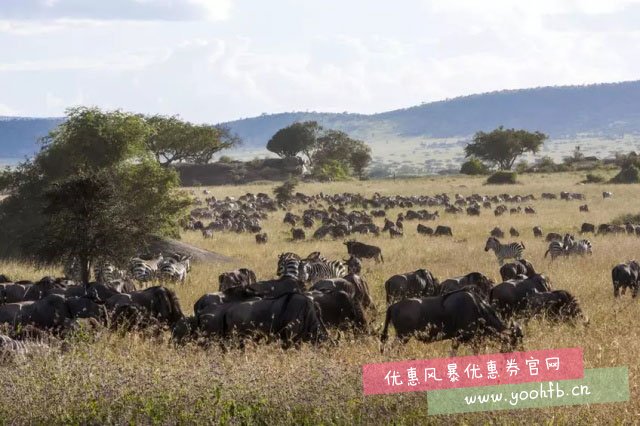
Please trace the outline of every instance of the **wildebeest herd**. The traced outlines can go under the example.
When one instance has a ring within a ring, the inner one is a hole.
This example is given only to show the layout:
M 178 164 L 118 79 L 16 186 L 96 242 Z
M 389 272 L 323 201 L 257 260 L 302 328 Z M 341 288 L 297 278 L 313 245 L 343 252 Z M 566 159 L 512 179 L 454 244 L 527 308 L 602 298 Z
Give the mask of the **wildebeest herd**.
M 383 196 L 379 194 L 367 198 L 359 194 L 344 194 L 308 196 L 298 192 L 292 203 L 306 206 L 301 216 L 287 211 L 282 222 L 291 226 L 292 241 L 307 239 L 304 230 L 318 225 L 311 237 L 343 239 L 346 253 L 343 259 L 328 260 L 317 250 L 304 257 L 293 252 L 281 253 L 275 266 L 276 278 L 260 280 L 250 268 L 242 268 L 220 274 L 218 278 L 219 292 L 202 295 L 193 306 L 193 315 L 185 316 L 174 290 L 160 285 L 139 289 L 133 283 L 185 282 L 191 266 L 189 256 L 159 254 L 134 258 L 123 272 L 105 260 L 94 267 L 95 281 L 78 285 L 77 266 L 72 258 L 65 267 L 65 278 L 46 277 L 37 282 L 13 281 L 4 276 L 0 289 L 0 322 L 7 325 L 12 338 L 22 339 L 44 330 L 63 335 L 77 328 L 79 322 L 86 321 L 121 330 L 166 328 L 171 330 L 173 341 L 178 344 L 194 341 L 208 345 L 212 342 L 242 344 L 248 340 L 278 340 L 285 346 L 308 342 L 336 341 L 332 329 L 347 330 L 359 335 L 380 334 L 381 342 L 387 341 L 390 326 L 394 328 L 398 339 L 403 342 L 414 336 L 425 342 L 452 339 L 454 351 L 460 343 L 470 342 L 475 349 L 485 337 L 501 342 L 503 350 L 513 349 L 522 343 L 523 332 L 518 322 L 538 316 L 554 321 L 587 321 L 575 296 L 568 291 L 552 288 L 550 280 L 524 258 L 525 243 L 500 243 L 505 234 L 498 228 L 493 229 L 485 245 L 485 251 L 493 250 L 500 266 L 501 282 L 495 283 L 482 272 L 473 271 L 440 281 L 426 268 L 395 274 L 384 282 L 387 305 L 381 330 L 373 324 L 380 309 L 373 302 L 368 284 L 362 273 L 362 261 L 385 262 L 382 247 L 357 241 L 356 234 L 402 237 L 408 220 L 432 221 L 440 219 L 440 212 L 425 209 L 439 207 L 450 214 L 466 213 L 474 217 L 497 204 L 494 214 L 537 214 L 532 206 L 507 208 L 504 203 L 530 203 L 536 199 L 533 195 L 455 196 L 453 201 L 445 194 L 430 196 Z M 266 194 L 247 194 L 236 200 L 229 197 L 220 201 L 211 196 L 193 212 L 183 228 L 202 232 L 205 239 L 217 232 L 251 232 L 256 234 L 256 243 L 269 244 L 269 238 L 262 228 L 261 220 L 287 206 L 280 205 Z M 592 254 L 590 240 L 577 240 L 570 232 L 563 235 L 550 233 L 547 237 L 551 259 L 574 254 Z M 615 298 L 630 288 L 635 298 L 640 282 L 640 266 L 635 260 L 613 267 L 612 276 Z M 430 236 L 454 236 L 451 227 L 439 224 L 434 229 L 419 222 L 417 233 Z M 407 208 L 394 221 L 386 217 L 390 208 Z M 560 199 L 585 200 L 582 194 L 562 193 Z M 615 225 L 598 227 L 598 233 L 614 233 Z M 542 227 L 533 227 L 533 237 L 543 237 Z M 521 235 L 513 226 L 509 232 L 512 237 Z M 629 224 L 624 229 L 636 233 L 638 228 Z M 582 224 L 581 233 L 596 230 Z M 383 227 L 375 224 L 376 218 L 384 218 Z M 542 199 L 552 199 L 556 194 L 542 194 Z

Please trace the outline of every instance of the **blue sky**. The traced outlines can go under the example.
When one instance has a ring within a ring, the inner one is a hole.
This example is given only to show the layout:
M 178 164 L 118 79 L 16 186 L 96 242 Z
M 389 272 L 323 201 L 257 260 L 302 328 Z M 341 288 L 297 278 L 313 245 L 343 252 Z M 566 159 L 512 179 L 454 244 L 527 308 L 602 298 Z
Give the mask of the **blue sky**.
M 212 123 L 283 111 L 379 112 L 472 93 L 539 86 L 621 81 L 640 79 L 640 0 L 539 0 L 531 3 L 518 0 L 338 0 L 0 0 L 0 115 L 60 116 L 68 106 L 83 104 L 148 113 L 177 114 L 192 121 Z

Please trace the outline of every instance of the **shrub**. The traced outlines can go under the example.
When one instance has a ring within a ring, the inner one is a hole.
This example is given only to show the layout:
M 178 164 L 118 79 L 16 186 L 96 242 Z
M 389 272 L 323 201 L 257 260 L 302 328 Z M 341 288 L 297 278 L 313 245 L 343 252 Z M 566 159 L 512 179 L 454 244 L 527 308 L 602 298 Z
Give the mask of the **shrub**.
M 295 178 L 290 178 L 281 185 L 274 188 L 274 192 L 276 200 L 280 203 L 288 203 L 293 197 L 295 188 L 299 181 Z
M 611 221 L 611 224 L 618 225 L 623 225 L 627 223 L 638 224 L 640 224 L 640 213 L 636 214 L 630 213 L 626 213 L 628 214 L 623 214 L 618 216 Z
M 492 175 L 487 179 L 487 184 L 517 184 L 517 172 L 502 171 L 498 171 Z
M 481 175 L 488 174 L 488 167 L 484 164 L 478 159 L 472 158 L 461 165 L 460 173 L 468 175 Z
M 605 182 L 606 179 L 603 176 L 591 173 L 588 173 L 585 180 L 581 182 L 586 183 L 600 183 Z
M 219 163 L 230 163 L 234 161 L 232 157 L 226 155 L 222 155 L 218 160 Z
M 331 160 L 326 162 L 315 167 L 313 173 L 313 177 L 319 180 L 324 181 L 341 181 L 348 180 L 350 177 L 349 171 L 346 165 L 336 160 Z
M 622 169 L 615 177 L 610 180 L 610 183 L 640 183 L 640 169 L 633 165 L 631 165 Z

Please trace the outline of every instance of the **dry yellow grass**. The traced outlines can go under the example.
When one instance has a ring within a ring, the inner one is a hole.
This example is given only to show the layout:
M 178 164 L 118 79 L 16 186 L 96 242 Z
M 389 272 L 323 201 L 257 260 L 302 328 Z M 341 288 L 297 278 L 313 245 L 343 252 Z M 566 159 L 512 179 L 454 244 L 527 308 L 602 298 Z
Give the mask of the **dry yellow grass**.
M 571 191 L 586 193 L 591 213 L 579 213 L 577 201 L 533 201 L 538 215 L 506 215 L 496 218 L 491 211 L 483 210 L 481 217 L 443 214 L 435 223 L 453 226 L 454 238 L 433 239 L 416 235 L 416 221 L 405 222 L 405 238 L 392 240 L 387 236 L 358 238 L 382 246 L 385 264 L 365 263 L 363 271 L 379 307 L 384 307 L 383 283 L 390 275 L 426 267 L 441 279 L 477 270 L 499 280 L 496 256 L 483 250 L 487 235 L 494 226 L 518 228 L 526 247 L 526 256 L 541 271 L 549 275 L 555 288 L 569 290 L 577 296 L 592 323 L 588 328 L 532 322 L 525 327 L 525 350 L 580 346 L 584 348 L 585 367 L 629 366 L 631 399 L 625 403 L 432 417 L 427 415 L 427 399 L 424 393 L 363 397 L 360 366 L 365 363 L 448 356 L 450 343 L 425 344 L 413 341 L 404 346 L 393 345 L 383 356 L 379 351 L 378 335 L 363 337 L 343 336 L 338 346 L 284 351 L 275 345 L 252 346 L 243 351 L 221 352 L 216 347 L 206 351 L 192 346 L 176 349 L 168 343 L 168 335 L 156 340 L 137 335 L 119 336 L 104 332 L 95 337 L 79 335 L 64 353 L 56 348 L 49 355 L 0 367 L 0 422 L 26 422 L 171 423 L 244 423 L 297 424 L 304 423 L 377 424 L 456 423 L 475 424 L 496 423 L 587 424 L 640 423 L 637 355 L 640 351 L 640 333 L 636 324 L 640 307 L 629 295 L 617 301 L 613 299 L 610 272 L 613 264 L 640 256 L 640 240 L 633 236 L 590 237 L 595 249 L 592 257 L 560 260 L 552 264 L 543 258 L 547 243 L 533 238 L 531 228 L 539 224 L 546 232 L 577 232 L 582 222 L 605 223 L 621 213 L 640 212 L 637 186 L 590 185 L 576 186 L 583 174 L 521 176 L 522 185 L 500 187 L 482 185 L 483 179 L 455 177 L 300 185 L 298 190 L 308 194 L 346 192 L 397 194 L 462 194 L 533 193 Z M 289 226 L 281 224 L 283 213 L 279 211 L 264 224 L 271 241 L 263 247 L 255 244 L 253 235 L 219 233 L 207 241 L 197 232 L 183 234 L 184 241 L 237 259 L 237 265 L 195 265 L 185 285 L 176 287 L 185 313 L 192 313 L 193 302 L 203 293 L 217 290 L 216 278 L 220 272 L 240 266 L 251 267 L 261 279 L 273 277 L 278 253 L 292 250 L 304 255 L 317 249 L 330 258 L 345 257 L 346 251 L 341 240 L 290 242 Z M 270 192 L 274 184 L 209 188 L 216 197 L 238 196 L 248 192 Z M 37 278 L 52 271 L 38 271 L 23 265 L 0 264 L 0 272 L 23 278 Z M 614 199 L 602 200 L 602 190 L 614 191 Z M 381 310 L 373 323 L 379 328 L 384 316 Z M 489 345 L 483 350 L 494 353 L 499 348 Z M 469 353 L 468 349 L 461 349 L 459 356 Z M 400 208 L 388 213 L 394 218 Z

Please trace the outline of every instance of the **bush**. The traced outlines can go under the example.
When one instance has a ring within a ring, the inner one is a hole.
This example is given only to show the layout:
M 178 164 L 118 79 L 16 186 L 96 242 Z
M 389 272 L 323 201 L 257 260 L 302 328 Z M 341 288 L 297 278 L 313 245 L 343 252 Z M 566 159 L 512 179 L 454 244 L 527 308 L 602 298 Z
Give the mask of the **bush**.
M 232 157 L 226 155 L 222 155 L 218 160 L 219 163 L 230 163 L 234 161 Z
M 640 183 L 640 169 L 633 165 L 624 168 L 613 178 L 610 181 L 610 183 Z
M 274 192 L 277 202 L 282 203 L 287 203 L 292 200 L 294 193 L 295 188 L 299 181 L 295 178 L 290 178 L 281 185 L 274 188 Z
M 498 171 L 492 175 L 487 179 L 487 184 L 517 184 L 517 172 L 502 171 Z
M 313 173 L 313 177 L 319 180 L 324 181 L 344 181 L 350 179 L 350 175 L 347 166 L 336 160 L 331 160 L 315 167 Z
M 460 173 L 468 175 L 481 175 L 488 174 L 488 167 L 484 164 L 478 159 L 472 158 L 461 165 Z
M 640 214 L 626 213 L 628 214 L 623 214 L 618 216 L 610 222 L 612 223 L 610 224 L 617 225 L 623 225 L 627 223 L 638 224 L 640 224 Z
M 581 182 L 586 183 L 602 183 L 606 180 L 603 176 L 591 173 L 588 173 L 585 180 Z

